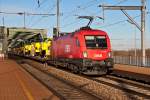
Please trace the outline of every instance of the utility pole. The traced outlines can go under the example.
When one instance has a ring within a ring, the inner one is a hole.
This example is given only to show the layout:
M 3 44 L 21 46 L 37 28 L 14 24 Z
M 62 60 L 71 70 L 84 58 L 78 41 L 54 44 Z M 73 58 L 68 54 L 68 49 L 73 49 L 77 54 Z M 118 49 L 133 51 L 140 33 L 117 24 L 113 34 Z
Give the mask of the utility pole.
M 59 0 L 57 0 L 57 37 L 59 37 L 60 27 L 60 8 L 59 4 L 60 4 Z
M 145 22 L 146 8 L 146 0 L 141 0 L 141 4 L 143 5 L 139 6 L 107 6 L 101 5 L 98 7 L 103 7 L 103 9 L 108 10 L 120 10 L 128 17 L 129 21 L 131 21 L 141 32 L 141 47 L 142 61 L 142 66 L 145 66 L 146 61 L 144 60 L 146 60 L 145 57 Z M 129 15 L 125 10 L 140 10 L 141 12 L 141 26 L 137 24 L 135 20 L 134 22 L 134 19 L 130 16 Z

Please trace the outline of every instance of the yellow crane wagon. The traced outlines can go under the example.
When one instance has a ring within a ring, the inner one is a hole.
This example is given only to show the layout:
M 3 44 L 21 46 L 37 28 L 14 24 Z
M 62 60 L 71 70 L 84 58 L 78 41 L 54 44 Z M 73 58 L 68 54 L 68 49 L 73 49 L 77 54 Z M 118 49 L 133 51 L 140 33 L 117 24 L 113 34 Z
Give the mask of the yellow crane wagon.
M 39 42 L 35 42 L 34 45 L 35 50 L 34 48 L 35 51 L 35 56 L 40 56 L 41 48 L 41 43 Z
M 19 55 L 23 54 L 23 51 L 21 45 L 20 47 L 16 47 L 14 52 L 17 52 L 15 53 Z
M 29 44 L 25 44 L 24 47 L 24 55 L 28 55 L 29 57 L 31 50 L 31 45 Z
M 50 51 L 51 43 L 51 39 L 49 38 L 47 39 L 45 39 L 41 44 L 42 49 L 41 53 L 41 57 L 45 58 L 43 57 L 49 57 L 50 55 Z
M 22 45 L 20 48 L 20 55 L 23 55 L 24 53 L 24 47 Z
M 51 56 L 51 51 L 52 39 L 48 39 L 47 43 L 47 47 L 46 56 L 49 57 Z
M 19 53 L 19 49 L 20 48 L 16 47 L 14 49 L 13 47 L 13 52 L 18 55 Z
M 22 51 L 24 51 L 24 55 L 28 55 L 28 45 L 25 44 L 24 46 L 24 50 Z
M 31 43 L 31 50 L 30 55 L 34 57 L 35 55 L 35 48 L 34 43 Z
M 28 51 L 28 55 L 31 55 L 31 44 L 28 44 L 27 47 Z

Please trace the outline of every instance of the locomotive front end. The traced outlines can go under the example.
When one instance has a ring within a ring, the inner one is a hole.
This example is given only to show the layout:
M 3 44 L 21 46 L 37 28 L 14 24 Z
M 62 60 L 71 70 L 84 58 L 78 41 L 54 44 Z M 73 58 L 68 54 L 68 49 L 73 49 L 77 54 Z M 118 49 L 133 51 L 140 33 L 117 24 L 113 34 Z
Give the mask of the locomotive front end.
M 98 31 L 87 31 L 83 33 L 82 34 L 82 39 L 80 39 L 82 42 L 82 47 L 81 45 L 82 51 L 81 49 L 82 53 L 83 60 L 82 65 L 83 63 L 82 68 L 83 69 L 85 73 L 96 73 L 105 74 L 111 72 L 111 71 L 113 67 L 113 60 L 111 56 L 111 49 L 110 40 L 107 34 L 108 33 L 102 32 L 104 31 L 100 31 L 96 30 Z

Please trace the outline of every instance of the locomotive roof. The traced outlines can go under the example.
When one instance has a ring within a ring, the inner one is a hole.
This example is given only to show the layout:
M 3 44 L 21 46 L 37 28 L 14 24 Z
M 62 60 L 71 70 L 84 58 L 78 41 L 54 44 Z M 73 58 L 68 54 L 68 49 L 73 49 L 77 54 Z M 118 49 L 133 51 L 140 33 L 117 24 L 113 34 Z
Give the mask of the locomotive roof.
M 104 35 L 108 34 L 105 32 L 106 31 L 96 29 L 92 29 L 89 27 L 84 27 L 80 28 L 81 29 L 74 31 L 76 32 L 69 32 L 71 33 L 67 32 L 65 32 L 67 33 L 63 32 L 64 34 L 61 36 L 56 38 L 56 40 L 59 39 L 64 39 L 70 36 L 74 36 L 76 34 L 84 34 L 84 32 L 91 32 L 89 33 L 93 32 L 91 33 L 99 32 Z
M 92 33 L 96 32 L 100 32 L 102 34 L 106 35 L 107 33 L 106 32 L 102 30 L 96 29 L 87 28 L 83 27 L 84 28 L 79 28 L 81 29 L 74 32 L 76 33 L 80 33 L 80 34 L 84 32 L 92 32 Z

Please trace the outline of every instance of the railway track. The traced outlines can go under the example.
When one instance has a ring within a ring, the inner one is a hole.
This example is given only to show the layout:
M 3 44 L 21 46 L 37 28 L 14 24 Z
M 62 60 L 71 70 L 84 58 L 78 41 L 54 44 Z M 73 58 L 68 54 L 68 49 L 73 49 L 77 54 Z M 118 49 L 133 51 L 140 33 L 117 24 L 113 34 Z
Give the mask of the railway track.
M 150 85 L 144 84 L 129 80 L 113 76 L 109 75 L 102 77 L 97 77 L 92 79 L 94 80 L 101 83 L 106 84 L 117 89 L 119 89 L 123 91 L 127 92 L 133 95 L 137 95 L 145 98 L 146 99 L 150 99 Z
M 112 74 L 113 75 L 108 75 L 105 77 L 111 80 L 112 80 L 123 83 L 130 85 L 135 86 L 139 88 L 144 88 L 142 89 L 150 90 L 150 85 L 143 83 L 131 80 L 130 79 L 122 78 Z
M 21 64 L 22 67 L 34 77 L 38 80 L 45 86 L 52 91 L 59 97 L 63 100 L 99 100 L 101 99 L 91 94 L 86 91 L 81 90 L 80 88 L 73 85 L 60 78 L 57 77 L 51 74 L 46 72 L 46 69 L 39 70 L 39 69 L 35 67 L 30 64 L 30 65 L 26 63 Z
M 76 75 L 63 70 L 58 69 L 54 67 L 46 66 L 40 63 L 34 61 L 28 60 L 26 60 L 27 63 L 33 67 L 38 68 L 38 70 L 43 71 L 48 75 L 50 74 L 51 75 L 54 77 L 58 78 L 59 80 L 63 80 L 63 83 L 71 84 L 73 86 L 77 89 L 81 90 L 85 92 L 87 91 L 88 93 L 86 94 L 91 95 L 92 93 L 92 96 L 96 97 L 96 98 L 104 100 L 108 99 L 117 100 L 123 99 L 124 100 L 145 100 L 149 100 L 150 98 L 150 86 L 145 84 L 143 84 L 129 80 L 112 76 L 108 76 L 96 77 L 88 77 L 88 78 L 81 75 Z M 69 88 L 68 92 L 70 90 Z M 75 95 L 77 95 L 76 92 Z M 29 69 L 28 67 L 27 69 Z

